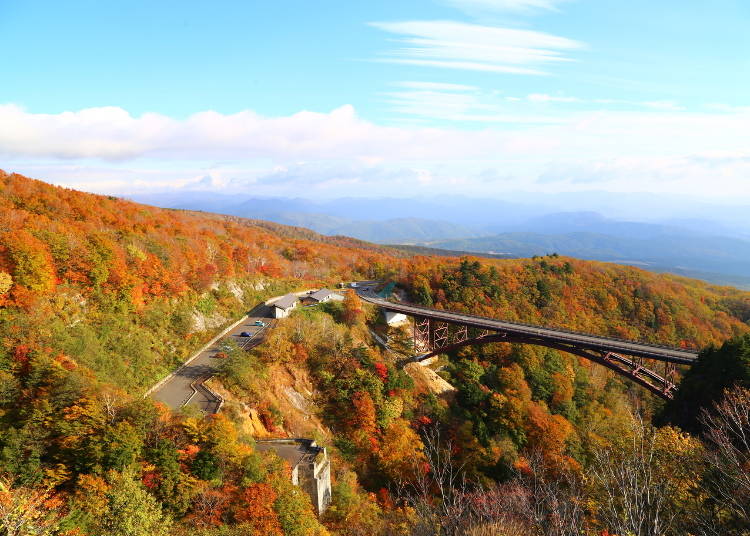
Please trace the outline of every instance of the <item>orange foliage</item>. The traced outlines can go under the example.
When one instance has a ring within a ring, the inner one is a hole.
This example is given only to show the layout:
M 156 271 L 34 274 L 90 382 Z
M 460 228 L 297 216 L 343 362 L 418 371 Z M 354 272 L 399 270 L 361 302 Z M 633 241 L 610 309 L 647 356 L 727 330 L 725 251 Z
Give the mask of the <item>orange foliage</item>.
M 249 275 L 260 275 L 275 278 L 304 276 L 313 280 L 320 280 L 335 273 L 339 279 L 373 278 L 378 276 L 373 267 L 397 266 L 400 261 L 385 254 L 385 249 L 343 237 L 329 238 L 301 229 L 225 216 L 159 209 L 111 197 L 89 194 L 53 186 L 18 175 L 0 172 L 0 228 L 5 230 L 0 237 L 0 271 L 12 276 L 12 288 L 2 299 L 29 308 L 37 296 L 50 293 L 58 283 L 74 285 L 85 294 L 99 291 L 127 296 L 136 309 L 155 299 L 181 295 L 192 289 L 202 293 L 218 281 Z
M 352 403 L 354 408 L 354 412 L 348 424 L 352 430 L 352 438 L 359 447 L 364 449 L 377 448 L 377 440 L 376 436 L 377 432 L 376 413 L 375 405 L 369 393 L 365 391 L 358 391 L 353 394 Z
M 259 483 L 248 487 L 240 492 L 240 500 L 242 505 L 237 511 L 235 515 L 237 521 L 250 524 L 254 533 L 272 536 L 282 536 L 283 532 L 277 515 L 273 507 L 277 494 L 269 484 Z

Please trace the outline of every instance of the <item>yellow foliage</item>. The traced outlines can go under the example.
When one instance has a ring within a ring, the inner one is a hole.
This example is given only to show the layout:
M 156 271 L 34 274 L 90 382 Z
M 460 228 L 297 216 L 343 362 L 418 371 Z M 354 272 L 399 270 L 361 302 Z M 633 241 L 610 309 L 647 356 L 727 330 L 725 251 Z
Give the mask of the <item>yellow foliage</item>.
M 11 275 L 5 272 L 0 272 L 0 295 L 7 293 L 11 288 L 13 284 L 13 279 Z
M 383 435 L 382 447 L 378 454 L 378 460 L 383 471 L 390 477 L 397 480 L 413 472 L 415 466 L 424 460 L 423 445 L 419 435 L 410 427 L 408 422 L 403 419 L 395 419 L 386 429 Z

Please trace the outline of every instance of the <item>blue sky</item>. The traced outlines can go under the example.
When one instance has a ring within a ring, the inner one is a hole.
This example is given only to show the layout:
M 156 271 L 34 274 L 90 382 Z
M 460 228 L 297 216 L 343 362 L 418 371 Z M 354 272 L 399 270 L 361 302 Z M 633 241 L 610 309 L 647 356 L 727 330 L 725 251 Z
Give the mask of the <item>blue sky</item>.
M 750 36 L 750 4 L 743 1 L 478 0 L 207 2 L 0 1 L 0 55 L 5 79 L 0 90 L 0 167 L 88 190 L 125 193 L 129 190 L 204 187 L 252 188 L 265 195 L 285 195 L 303 188 L 312 196 L 329 197 L 355 192 L 388 193 L 395 187 L 405 195 L 462 189 L 471 192 L 607 190 L 750 197 Z

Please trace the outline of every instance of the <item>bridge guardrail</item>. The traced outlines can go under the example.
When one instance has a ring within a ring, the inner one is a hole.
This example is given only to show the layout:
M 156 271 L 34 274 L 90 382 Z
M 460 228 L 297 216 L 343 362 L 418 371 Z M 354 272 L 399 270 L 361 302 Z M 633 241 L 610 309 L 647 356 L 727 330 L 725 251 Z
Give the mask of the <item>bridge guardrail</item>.
M 493 322 L 498 322 L 510 325 L 539 330 L 545 330 L 572 335 L 588 337 L 605 341 L 615 341 L 625 343 L 631 345 L 636 344 L 647 347 L 683 353 L 697 354 L 697 350 L 680 348 L 648 342 L 630 340 L 617 337 L 604 336 L 561 328 L 552 328 L 513 321 L 500 320 L 473 314 L 453 311 L 442 309 L 433 309 L 416 305 L 393 302 L 379 298 L 373 298 L 365 295 L 361 295 L 362 299 L 375 305 L 382 304 L 386 304 L 383 306 L 392 306 L 401 307 L 405 309 L 412 309 L 429 313 L 443 313 L 451 315 L 463 316 L 467 318 Z M 683 359 L 695 359 L 687 357 Z

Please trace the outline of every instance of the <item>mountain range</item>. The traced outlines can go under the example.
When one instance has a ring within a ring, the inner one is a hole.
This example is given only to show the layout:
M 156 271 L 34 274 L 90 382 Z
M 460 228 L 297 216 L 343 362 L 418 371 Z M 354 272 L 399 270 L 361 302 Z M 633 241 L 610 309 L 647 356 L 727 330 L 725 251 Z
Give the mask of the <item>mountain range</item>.
M 718 208 L 695 207 L 693 218 L 674 214 L 659 221 L 607 217 L 592 210 L 559 211 L 560 206 L 566 206 L 564 198 L 555 205 L 549 197 L 535 204 L 530 201 L 433 197 L 421 199 L 403 199 L 345 198 L 321 201 L 298 198 L 255 198 L 209 192 L 180 191 L 136 196 L 135 200 L 164 207 L 212 212 L 259 219 L 310 229 L 325 235 L 350 237 L 383 244 L 419 246 L 444 250 L 489 254 L 505 257 L 527 257 L 555 252 L 580 258 L 636 265 L 653 271 L 677 273 L 721 284 L 750 288 L 750 227 L 744 225 L 736 207 L 727 209 L 723 221 Z M 646 208 L 653 208 L 647 200 L 638 200 Z

